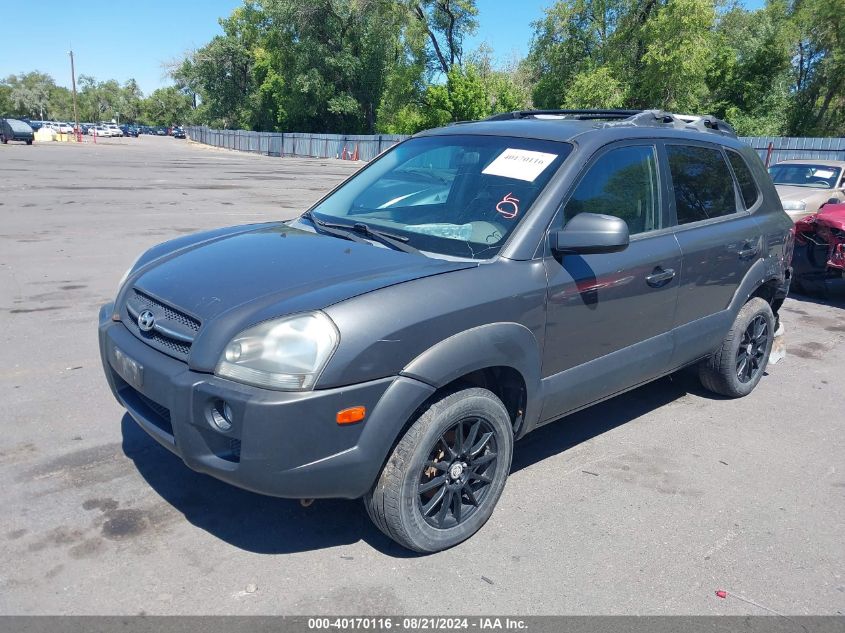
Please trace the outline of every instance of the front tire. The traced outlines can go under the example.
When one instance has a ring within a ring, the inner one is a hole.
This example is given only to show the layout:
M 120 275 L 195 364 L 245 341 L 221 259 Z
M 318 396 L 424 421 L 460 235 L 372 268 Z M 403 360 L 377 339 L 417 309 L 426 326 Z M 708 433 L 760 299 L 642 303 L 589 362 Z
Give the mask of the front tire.
M 501 495 L 510 469 L 513 450 L 513 434 L 509 414 L 500 399 L 487 389 L 469 388 L 448 395 L 430 405 L 410 427 L 391 453 L 375 486 L 364 498 L 367 513 L 381 531 L 404 547 L 422 553 L 441 551 L 462 542 L 477 532 L 490 517 Z
M 770 306 L 766 301 L 758 297 L 747 302 L 739 312 L 732 327 L 719 348 L 713 355 L 699 365 L 699 376 L 704 387 L 718 394 L 733 398 L 743 397 L 751 393 L 759 382 L 766 368 L 773 343 L 775 328 L 775 319 Z

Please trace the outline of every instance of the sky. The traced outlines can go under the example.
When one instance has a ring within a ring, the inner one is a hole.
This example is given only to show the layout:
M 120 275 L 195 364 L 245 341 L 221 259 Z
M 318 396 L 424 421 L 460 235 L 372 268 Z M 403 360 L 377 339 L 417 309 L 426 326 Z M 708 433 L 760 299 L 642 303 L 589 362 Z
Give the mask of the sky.
M 58 84 L 70 87 L 70 66 L 68 51 L 73 48 L 77 78 L 81 74 L 92 75 L 98 80 L 116 79 L 122 83 L 131 78 L 135 79 L 145 94 L 170 83 L 162 65 L 181 56 L 185 51 L 200 47 L 222 31 L 217 19 L 228 15 L 242 0 L 145 0 L 141 2 L 129 0 L 39 0 L 36 10 L 25 2 L 9 2 L 3 11 L 3 23 L 7 25 L 27 24 L 28 28 L 7 28 L 0 39 L 0 77 L 36 70 L 50 74 Z M 532 32 L 531 23 L 542 17 L 544 8 L 552 4 L 554 0 L 477 0 L 479 25 L 478 32 L 465 43 L 466 52 L 485 42 L 492 46 L 497 60 L 502 63 L 527 53 Z M 759 8 L 764 0 L 746 0 L 742 3 L 749 8 Z

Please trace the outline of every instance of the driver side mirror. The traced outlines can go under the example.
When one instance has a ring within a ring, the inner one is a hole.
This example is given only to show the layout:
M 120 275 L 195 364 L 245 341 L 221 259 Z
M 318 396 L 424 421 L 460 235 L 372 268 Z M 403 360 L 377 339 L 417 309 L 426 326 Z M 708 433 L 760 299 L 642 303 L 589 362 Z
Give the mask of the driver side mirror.
M 626 221 L 613 216 L 589 213 L 581 213 L 572 218 L 561 230 L 552 231 L 549 236 L 551 250 L 558 254 L 594 254 L 620 252 L 629 246 L 629 231 Z

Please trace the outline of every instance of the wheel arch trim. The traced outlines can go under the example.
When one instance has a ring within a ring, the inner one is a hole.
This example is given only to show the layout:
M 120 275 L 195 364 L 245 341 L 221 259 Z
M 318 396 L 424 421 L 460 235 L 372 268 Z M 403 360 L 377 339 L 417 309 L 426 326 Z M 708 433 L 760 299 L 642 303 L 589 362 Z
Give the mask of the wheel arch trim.
M 530 329 L 523 325 L 513 322 L 499 322 L 479 326 L 457 333 L 432 346 L 409 362 L 399 375 L 416 379 L 438 389 L 468 374 L 492 367 L 508 367 L 518 372 L 525 383 L 526 395 L 525 418 L 521 428 L 531 428 L 541 412 L 541 350 L 536 338 Z

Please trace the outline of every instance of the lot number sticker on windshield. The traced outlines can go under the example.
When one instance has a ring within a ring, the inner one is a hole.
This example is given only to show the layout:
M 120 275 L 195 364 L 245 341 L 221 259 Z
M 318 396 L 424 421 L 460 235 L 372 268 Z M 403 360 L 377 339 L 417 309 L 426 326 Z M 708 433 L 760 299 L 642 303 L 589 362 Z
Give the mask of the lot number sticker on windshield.
M 829 178 L 834 175 L 834 171 L 828 170 L 817 169 L 814 173 L 813 177 L 825 178 Z
M 556 154 L 517 149 L 507 148 L 481 172 L 485 174 L 517 179 L 532 182 L 557 158 Z

